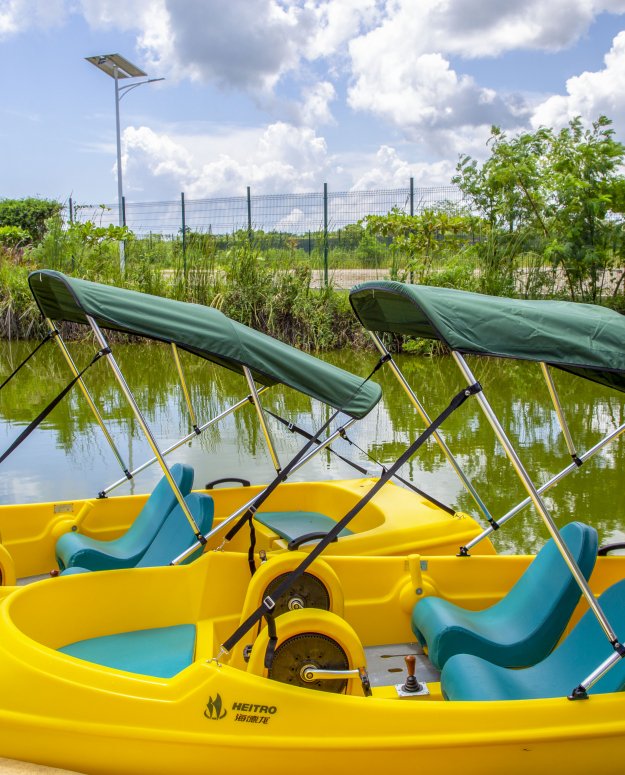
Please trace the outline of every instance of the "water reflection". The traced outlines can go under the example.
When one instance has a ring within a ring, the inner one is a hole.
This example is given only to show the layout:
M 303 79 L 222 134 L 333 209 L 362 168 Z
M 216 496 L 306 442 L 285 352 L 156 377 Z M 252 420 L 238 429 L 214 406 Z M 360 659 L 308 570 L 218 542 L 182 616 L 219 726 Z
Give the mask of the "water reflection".
M 1 466 L 0 500 L 10 503 L 91 496 L 120 477 L 121 470 L 77 388 L 49 416 L 45 423 Z M 479 358 L 472 367 L 535 482 L 543 483 L 571 461 L 540 371 L 537 365 Z M 553 489 L 545 499 L 560 525 L 574 518 L 595 524 L 603 542 L 621 536 L 625 507 L 621 483 L 625 460 L 625 442 L 620 439 Z M 251 406 L 246 406 L 171 455 L 171 459 L 188 462 L 196 469 L 196 484 L 230 475 L 263 483 L 275 474 Z M 469 400 L 444 424 L 443 435 L 494 516 L 501 516 L 526 495 L 474 400 Z M 163 449 L 190 431 L 190 421 L 169 348 L 158 345 L 127 345 L 114 348 L 119 363 Z M 348 434 L 361 450 L 340 440 L 335 449 L 374 472 L 380 471 L 368 456 L 386 464 L 393 462 L 422 429 L 422 425 L 390 371 L 383 370 L 376 375 L 384 390 L 383 402 Z M 70 380 L 67 367 L 57 349 L 47 344 L 0 394 L 0 449 L 5 449 L 32 418 Z M 625 401 L 621 394 L 559 372 L 553 373 L 578 451 L 586 450 L 624 420 Z M 86 382 L 128 467 L 133 468 L 152 455 L 105 362 L 100 362 L 87 373 Z M 200 424 L 240 400 L 247 392 L 243 377 L 182 353 L 183 367 Z M 449 358 L 427 359 L 405 356 L 397 361 L 433 418 L 464 384 L 454 364 Z M 440 500 L 476 515 L 477 510 L 432 440 L 404 469 L 403 474 Z M 326 421 L 331 410 L 296 392 L 279 386 L 270 389 L 263 398 L 266 407 L 311 431 Z M 535 551 L 547 536 L 532 508 L 524 510 L 496 535 L 500 551 Z M 358 474 L 326 451 L 295 475 L 296 479 L 346 478 Z M 371 370 L 376 355 L 343 351 L 324 355 L 326 359 L 364 376 Z M 7 375 L 33 347 L 32 343 L 0 343 L 0 375 Z M 297 451 L 301 441 L 271 420 L 271 431 L 282 464 Z M 148 490 L 159 478 L 157 467 L 152 467 L 118 491 Z M 88 343 L 70 345 L 78 366 L 87 364 L 95 348 Z

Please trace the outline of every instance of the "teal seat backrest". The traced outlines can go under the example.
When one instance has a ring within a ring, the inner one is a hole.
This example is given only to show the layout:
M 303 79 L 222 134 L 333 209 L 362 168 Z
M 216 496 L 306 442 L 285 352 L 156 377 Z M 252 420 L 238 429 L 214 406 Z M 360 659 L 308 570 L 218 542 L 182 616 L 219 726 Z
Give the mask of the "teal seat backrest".
M 500 602 L 482 611 L 467 611 L 438 598 L 426 598 L 415 606 L 413 617 L 413 629 L 419 640 L 427 644 L 431 661 L 440 669 L 451 656 L 462 653 L 473 654 L 505 667 L 523 667 L 540 661 L 551 651 L 561 636 L 581 595 L 580 590 L 552 538 L 542 548 L 520 579 Z M 598 543 L 597 532 L 592 528 L 577 521 L 562 527 L 561 535 L 585 578 L 590 578 L 596 560 Z
M 135 567 L 154 567 L 167 565 L 176 557 L 191 546 L 197 539 L 189 522 L 183 512 L 181 507 L 178 503 L 168 514 L 149 547 Z M 191 493 L 184 499 L 202 534 L 208 533 L 212 526 L 214 511 L 214 503 L 212 497 L 206 494 Z M 202 546 L 186 559 L 185 563 L 190 562 L 202 553 Z
M 76 533 L 69 533 L 60 537 L 56 546 L 56 556 L 61 570 L 68 567 L 78 566 L 93 570 L 101 570 L 135 566 L 151 544 L 156 534 L 167 516 L 177 503 L 176 497 L 167 479 L 163 476 L 126 533 L 119 538 L 111 541 L 101 541 Z M 194 475 L 193 468 L 185 464 L 177 463 L 171 467 L 171 474 L 183 496 L 189 495 L 192 487 Z
M 524 669 L 506 669 L 474 655 L 460 654 L 453 657 L 444 666 L 441 677 L 442 692 L 446 699 L 467 701 L 518 700 L 567 696 L 606 659 L 613 654 L 614 650 L 593 612 L 588 610 L 566 639 L 540 663 Z M 610 587 L 599 599 L 600 606 L 616 633 L 625 631 L 625 579 Z M 589 694 L 620 692 L 625 689 L 625 659 L 621 659 L 589 690 Z

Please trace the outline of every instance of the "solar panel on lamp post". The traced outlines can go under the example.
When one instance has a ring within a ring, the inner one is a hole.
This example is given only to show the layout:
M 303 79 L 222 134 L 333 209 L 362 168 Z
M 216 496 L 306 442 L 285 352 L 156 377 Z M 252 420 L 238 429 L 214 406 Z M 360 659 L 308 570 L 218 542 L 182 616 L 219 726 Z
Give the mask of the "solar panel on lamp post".
M 124 95 L 129 91 L 142 85 L 164 80 L 164 78 L 148 78 L 147 73 L 117 53 L 87 57 L 86 60 L 114 79 L 115 87 L 116 142 L 117 156 L 117 174 L 118 192 L 119 226 L 125 225 L 123 198 L 120 117 L 119 104 Z M 120 270 L 123 275 L 125 269 L 125 247 L 122 239 L 120 243 Z M 143 76 L 146 80 L 134 82 L 120 87 L 119 80 L 129 78 L 141 78 Z

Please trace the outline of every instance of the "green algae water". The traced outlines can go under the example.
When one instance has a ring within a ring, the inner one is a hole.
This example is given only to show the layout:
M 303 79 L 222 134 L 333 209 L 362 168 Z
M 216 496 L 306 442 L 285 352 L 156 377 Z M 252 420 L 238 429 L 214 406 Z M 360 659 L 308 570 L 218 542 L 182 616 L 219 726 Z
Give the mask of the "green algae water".
M 122 477 L 121 469 L 80 391 L 76 387 L 36 431 L 0 466 L 0 502 L 7 504 L 92 497 Z M 539 365 L 471 357 L 469 363 L 535 483 L 542 484 L 571 462 Z M 596 526 L 602 543 L 625 538 L 625 434 L 549 491 L 544 498 L 559 526 L 575 518 Z M 254 483 L 268 482 L 276 475 L 251 404 L 229 416 L 171 454 L 168 460 L 187 462 L 195 468 L 195 487 L 226 476 L 244 477 Z M 496 519 L 527 496 L 474 399 L 468 400 L 443 426 L 442 435 Z M 190 432 L 191 423 L 169 347 L 154 345 L 117 345 L 113 351 L 162 450 Z M 371 414 L 348 431 L 349 442 L 341 439 L 333 448 L 377 476 L 381 464 L 391 464 L 423 430 L 423 424 L 389 369 L 381 369 L 374 377 L 383 387 L 383 399 Z M 57 348 L 48 343 L 0 393 L 0 454 L 72 377 Z M 625 395 L 554 370 L 554 379 L 579 455 L 625 421 Z M 126 465 L 132 470 L 153 455 L 106 363 L 102 360 L 89 370 L 85 380 Z M 182 353 L 181 359 L 199 425 L 248 395 L 244 377 Z M 485 521 L 434 441 L 429 441 L 402 470 L 403 476 L 441 501 Z M 396 360 L 431 417 L 441 412 L 464 383 L 451 357 L 427 358 L 405 355 Z M 290 389 L 276 385 L 262 396 L 264 406 L 312 433 L 330 416 L 332 410 Z M 501 552 L 535 552 L 548 536 L 533 508 L 529 506 L 496 533 L 496 545 Z M 293 480 L 342 479 L 361 475 L 326 450 L 295 474 Z M 377 361 L 374 353 L 342 351 L 322 355 L 324 359 L 365 377 Z M 0 342 L 0 383 L 36 345 L 29 342 Z M 283 466 L 304 442 L 268 417 L 272 438 Z M 149 491 L 161 476 L 155 464 L 118 488 L 117 493 Z M 95 349 L 91 344 L 69 344 L 79 369 L 88 363 Z

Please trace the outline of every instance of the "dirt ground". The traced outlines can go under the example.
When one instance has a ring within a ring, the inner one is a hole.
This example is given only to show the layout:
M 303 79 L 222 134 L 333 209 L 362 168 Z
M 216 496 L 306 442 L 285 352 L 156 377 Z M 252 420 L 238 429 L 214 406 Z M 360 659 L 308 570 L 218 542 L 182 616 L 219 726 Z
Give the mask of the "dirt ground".
M 0 775 L 67 775 L 70 771 L 43 766 L 26 762 L 10 759 L 0 758 Z

